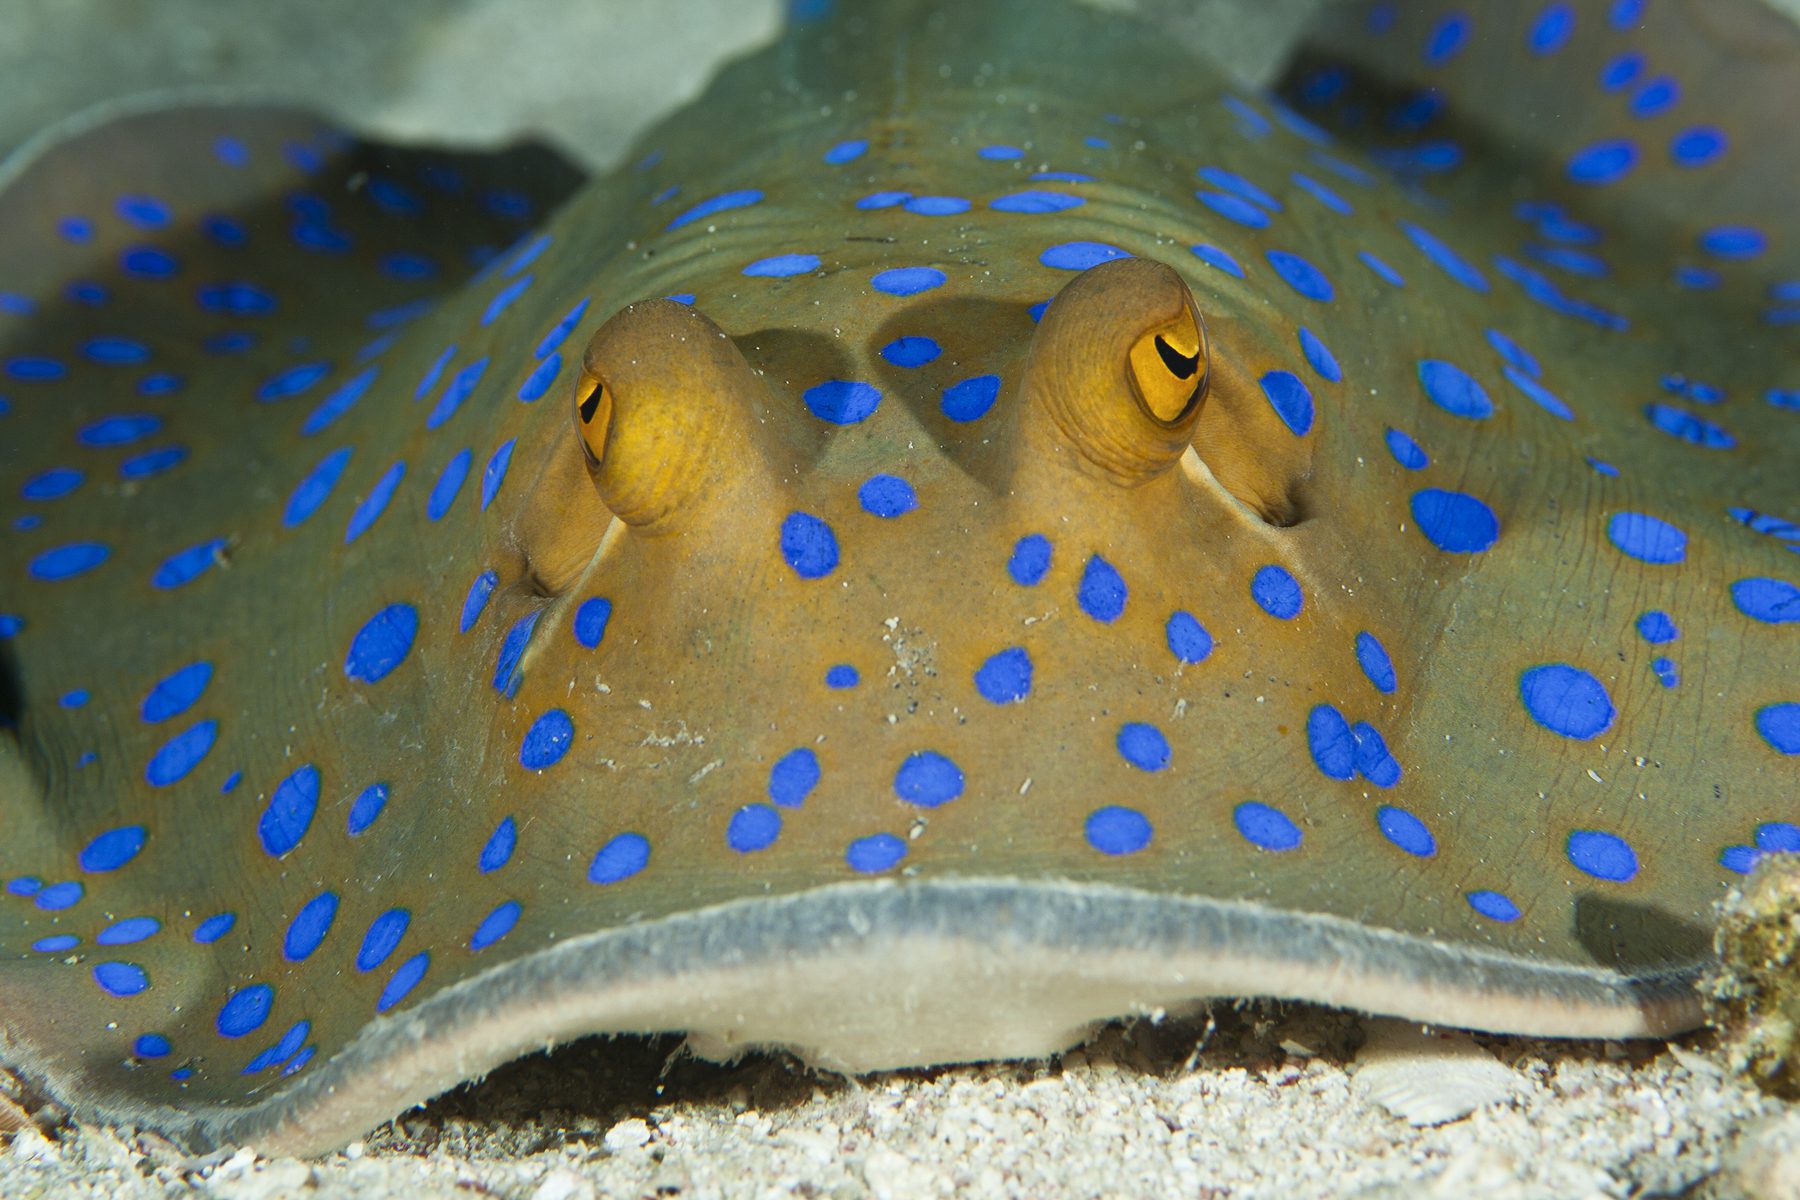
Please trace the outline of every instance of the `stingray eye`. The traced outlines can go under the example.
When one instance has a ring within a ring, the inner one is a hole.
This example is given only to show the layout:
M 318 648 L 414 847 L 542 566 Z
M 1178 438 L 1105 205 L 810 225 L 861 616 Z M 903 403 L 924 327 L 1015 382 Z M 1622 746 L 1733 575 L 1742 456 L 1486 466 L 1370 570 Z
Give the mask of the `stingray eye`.
M 576 426 L 589 466 L 597 466 L 604 456 L 606 439 L 613 409 L 613 396 L 606 382 L 584 368 L 579 379 L 574 396 Z
M 1185 306 L 1182 315 L 1174 321 L 1143 332 L 1131 346 L 1128 356 L 1128 374 L 1134 393 L 1150 415 L 1163 423 L 1179 422 L 1202 398 L 1208 379 L 1207 349 L 1203 323 L 1190 306 Z

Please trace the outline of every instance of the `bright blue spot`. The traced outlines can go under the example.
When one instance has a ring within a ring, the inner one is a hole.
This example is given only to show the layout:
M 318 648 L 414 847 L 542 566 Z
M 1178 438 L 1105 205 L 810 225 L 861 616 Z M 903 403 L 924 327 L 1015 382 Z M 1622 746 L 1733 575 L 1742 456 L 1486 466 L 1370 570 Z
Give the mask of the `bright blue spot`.
M 263 848 L 270 857 L 279 858 L 293 850 L 309 830 L 316 809 L 320 787 L 320 773 L 314 765 L 308 763 L 294 771 L 278 784 L 259 820 L 258 831 Z
M 1510 338 L 1496 329 L 1489 328 L 1485 332 L 1485 336 L 1490 345 L 1505 359 L 1508 364 L 1524 374 L 1535 378 L 1541 375 L 1541 367 L 1535 358 Z
M 1213 245 L 1201 243 L 1190 246 L 1190 251 L 1202 261 L 1215 268 L 1240 279 L 1246 278 L 1244 268 L 1229 254 Z
M 378 374 L 378 367 L 370 366 L 335 389 L 305 420 L 300 427 L 302 435 L 310 436 L 321 432 L 356 404 L 368 390 Z
M 1635 117 L 1644 118 L 1658 115 L 1668 110 L 1680 99 L 1680 87 L 1676 81 L 1667 77 L 1660 77 L 1647 83 L 1630 102 L 1630 110 Z
M 1679 676 L 1676 665 L 1671 659 L 1659 656 L 1652 661 L 1651 666 L 1661 685 L 1666 688 L 1671 688 L 1677 686 L 1679 682 Z
M 197 302 L 203 310 L 230 316 L 262 316 L 273 312 L 277 306 L 275 297 L 257 286 L 246 282 L 223 282 L 203 286 L 196 291 Z
M 1351 729 L 1356 755 L 1356 770 L 1377 787 L 1387 788 L 1399 783 L 1403 769 L 1388 749 L 1384 739 L 1377 729 L 1366 722 L 1357 722 Z
M 42 472 L 28 480 L 20 487 L 20 494 L 23 498 L 33 500 L 53 500 L 65 496 L 80 486 L 85 477 L 82 471 L 73 468 L 59 467 Z
M 877 210 L 899 206 L 911 198 L 911 193 L 896 191 L 883 191 L 870 194 L 858 200 L 854 206 L 860 210 Z
M 1789 853 L 1800 852 L 1800 826 L 1790 822 L 1768 822 L 1758 826 L 1754 835 L 1755 846 L 1760 851 L 1767 853 L 1785 852 Z
M 756 204 L 763 199 L 763 192 L 757 189 L 744 189 L 716 195 L 688 209 L 676 217 L 666 226 L 666 230 L 672 230 L 721 212 Z
M 837 540 L 829 524 L 814 515 L 799 511 L 788 514 L 781 525 L 779 544 L 783 559 L 802 579 L 817 579 L 830 574 L 838 566 L 839 554 Z
M 516 439 L 509 439 L 497 448 L 486 465 L 483 475 L 480 506 L 482 511 L 486 511 L 502 486 L 508 470 Z
M 410 924 L 411 912 L 404 908 L 394 908 L 384 911 L 371 921 L 355 959 L 357 969 L 364 972 L 377 968 L 387 960 L 398 946 Z
M 987 413 L 997 398 L 1001 382 L 999 376 L 989 374 L 964 379 L 944 389 L 940 402 L 940 409 L 947 418 L 960 423 L 973 422 Z
M 1039 255 L 1039 262 L 1048 267 L 1076 271 L 1086 270 L 1101 263 L 1131 256 L 1129 252 L 1107 243 L 1079 241 L 1056 244 Z
M 1453 363 L 1439 360 L 1419 360 L 1417 366 L 1418 377 L 1429 399 L 1440 408 L 1455 415 L 1473 419 L 1486 419 L 1494 413 L 1494 407 L 1486 391 L 1480 383 Z
M 888 343 L 880 351 L 882 357 L 895 366 L 910 368 L 924 365 L 936 359 L 942 353 L 938 343 L 929 337 L 919 336 L 904 336 Z
M 1034 586 L 1042 580 L 1050 567 L 1052 555 L 1052 544 L 1044 535 L 1032 534 L 1021 538 L 1015 545 L 1007 565 L 1008 573 L 1015 582 L 1023 586 Z
M 1299 584 L 1289 572 L 1278 565 L 1270 564 L 1262 567 L 1254 575 L 1251 586 L 1252 599 L 1265 612 L 1280 619 L 1293 619 L 1299 615 L 1303 606 L 1303 594 Z
M 1455 281 L 1479 293 L 1487 293 L 1491 287 L 1483 275 L 1429 231 L 1420 226 L 1407 222 L 1400 222 L 1401 229 L 1422 253 Z
M 1115 744 L 1119 753 L 1130 765 L 1147 772 L 1162 770 L 1169 765 L 1171 754 L 1170 746 L 1161 731 L 1152 725 L 1140 722 L 1129 722 L 1122 725 L 1116 737 Z
M 368 620 L 354 636 L 344 664 L 345 673 L 351 679 L 373 684 L 392 672 L 410 652 L 418 630 L 418 613 L 412 604 L 396 603 L 383 608 Z
M 1090 846 L 1103 853 L 1116 856 L 1136 853 L 1148 846 L 1153 836 L 1151 824 L 1141 812 L 1127 807 L 1110 805 L 1095 810 L 1089 814 L 1084 825 L 1084 834 Z
M 935 808 L 958 797 L 963 792 L 964 780 L 962 772 L 951 759 L 934 751 L 917 751 L 907 757 L 895 773 L 892 788 L 901 800 L 921 807 Z
M 1432 488 L 1418 491 L 1411 497 L 1410 508 L 1421 533 L 1437 548 L 1448 553 L 1479 553 L 1491 547 L 1498 538 L 1499 523 L 1493 511 L 1482 501 L 1467 494 Z
M 968 211 L 971 207 L 970 201 L 961 197 L 935 196 L 921 196 L 906 200 L 903 205 L 906 211 L 919 215 L 935 216 L 944 215 L 955 215 Z
M 839 142 L 828 149 L 822 157 L 822 161 L 829 165 L 840 165 L 851 162 L 860 157 L 868 150 L 869 143 L 865 138 Z
M 153 196 L 147 196 L 134 193 L 128 193 L 120 197 L 115 207 L 121 217 L 141 229 L 160 229 L 169 223 L 169 206 Z
M 154 724 L 179 714 L 196 702 L 212 678 L 213 668 L 209 661 L 201 660 L 189 664 L 166 676 L 151 687 L 141 704 L 140 715 L 144 721 Z
M 377 1012 L 386 1012 L 401 1002 L 420 981 L 429 967 L 430 957 L 429 952 L 421 952 L 405 962 L 395 972 L 383 989 L 377 1000 Z
M 1266 850 L 1282 852 L 1297 848 L 1302 842 L 1302 832 L 1285 814 L 1270 806 L 1259 802 L 1249 801 L 1237 805 L 1233 813 L 1233 821 L 1241 836 L 1254 845 Z
M 1553 53 L 1559 50 L 1567 43 L 1575 24 L 1575 15 L 1571 4 L 1559 2 L 1548 4 L 1542 9 L 1527 36 L 1527 44 L 1533 53 L 1541 55 Z
M 509 861 L 515 849 L 517 840 L 517 828 L 513 817 L 507 816 L 499 822 L 482 849 L 477 864 L 479 873 L 487 874 L 504 867 Z
M 1271 249 L 1265 253 L 1265 258 L 1287 284 L 1303 297 L 1326 303 L 1333 298 L 1334 290 L 1328 279 L 1312 264 L 1304 258 L 1286 251 Z
M 416 386 L 413 396 L 415 402 L 421 399 L 435 386 L 443 371 L 458 349 L 454 343 L 445 348 L 427 369 Z
M 160 418 L 147 414 L 132 414 L 108 417 L 83 427 L 78 434 L 79 441 L 91 447 L 106 448 L 131 444 L 151 435 L 161 428 L 162 422 Z
M 1766 237 L 1760 230 L 1745 226 L 1721 226 L 1704 230 L 1696 240 L 1702 250 L 1717 257 L 1729 259 L 1742 259 L 1756 257 L 1766 249 Z
M 1184 663 L 1197 663 L 1205 660 L 1212 652 L 1213 640 L 1210 634 L 1192 614 L 1180 609 L 1171 615 L 1165 626 L 1165 639 L 1170 653 Z
M 354 800 L 347 816 L 346 824 L 347 832 L 352 836 L 359 835 L 372 825 L 385 807 L 388 797 L 387 784 L 378 782 L 367 786 Z
M 572 742 L 574 731 L 572 720 L 566 712 L 560 709 L 550 709 L 537 718 L 522 740 L 519 756 L 520 764 L 529 770 L 542 770 L 557 763 L 566 753 Z
M 1607 536 L 1616 548 L 1630 557 L 1650 564 L 1670 564 L 1684 561 L 1686 548 L 1686 534 L 1672 524 L 1647 514 L 1631 512 L 1613 514 L 1608 523 Z
M 1609 477 L 1617 477 L 1619 473 L 1618 469 L 1612 465 L 1603 461 L 1588 457 L 1586 461 L 1591 468 L 1601 475 Z
M 1460 52 L 1467 41 L 1470 23 L 1465 14 L 1453 12 L 1446 15 L 1436 24 L 1428 37 L 1423 50 L 1423 60 L 1429 66 L 1441 66 L 1448 62 Z
M 1405 282 L 1403 277 L 1387 263 L 1371 253 L 1364 251 L 1358 251 L 1358 258 L 1375 274 L 1384 281 L 1395 287 L 1403 287 Z
M 1645 405 L 1644 413 L 1653 426 L 1671 436 L 1694 445 L 1710 449 L 1730 449 L 1736 445 L 1735 437 L 1719 425 L 1683 410 L 1662 403 L 1655 402 Z
M 59 697 L 58 702 L 61 707 L 72 709 L 77 709 L 85 706 L 91 700 L 91 693 L 86 689 L 75 689 L 64 693 Z
M 347 524 L 344 539 L 345 544 L 352 543 L 372 526 L 385 510 L 404 474 L 405 462 L 395 462 L 374 485 L 369 493 L 353 512 Z
M 1607 881 L 1624 882 L 1634 877 L 1639 869 L 1635 854 L 1627 842 L 1613 834 L 1588 830 L 1578 830 L 1569 834 L 1566 844 L 1566 855 L 1571 864 L 1587 875 Z
M 731 849 L 741 854 L 757 852 L 768 848 L 777 840 L 782 826 L 781 816 L 775 809 L 765 804 L 756 803 L 742 806 L 733 815 L 728 824 L 727 843 Z
M 216 1019 L 216 1029 L 221 1036 L 229 1038 L 241 1037 L 261 1027 L 267 1018 L 274 998 L 273 988 L 266 984 L 255 984 L 236 990 L 220 1009 Z
M 72 907 L 85 896 L 85 888 L 77 881 L 65 881 L 46 886 L 36 893 L 35 904 L 39 909 L 47 911 L 62 911 Z
M 466 448 L 452 456 L 441 471 L 428 500 L 427 513 L 432 521 L 440 520 L 449 510 L 467 476 L 472 460 L 472 451 Z
M 1320 772 L 1333 779 L 1348 780 L 1354 776 L 1356 765 L 1356 744 L 1348 722 L 1336 708 L 1330 705 L 1320 704 L 1310 711 L 1307 722 L 1307 738 L 1310 755 Z
M 1520 697 L 1529 715 L 1544 728 L 1572 739 L 1588 740 L 1602 732 L 1612 724 L 1616 712 L 1604 686 L 1591 674 L 1566 664 L 1555 663 L 1536 666 L 1522 672 L 1519 682 Z
M 560 353 L 553 352 L 537 365 L 518 390 L 517 397 L 521 402 L 531 403 L 541 398 L 548 390 L 561 371 L 563 363 Z
M 1772 624 L 1779 624 L 1800 621 L 1800 587 L 1784 580 L 1766 577 L 1754 577 L 1738 580 L 1731 585 L 1732 599 L 1739 611 L 1757 621 Z
M 115 828 L 93 838 L 79 855 L 78 862 L 83 870 L 90 873 L 101 873 L 118 869 L 133 860 L 146 843 L 147 831 L 144 826 L 135 825 Z
M 223 937 L 235 926 L 236 915 L 226 911 L 207 918 L 197 925 L 192 935 L 193 941 L 199 944 L 213 944 Z
M 93 975 L 96 982 L 104 991 L 116 996 L 125 997 L 139 994 L 150 987 L 150 980 L 144 969 L 139 965 L 121 962 L 104 962 L 94 966 Z
M 164 1057 L 172 1052 L 172 1045 L 167 1037 L 154 1033 L 141 1035 L 134 1041 L 134 1053 L 137 1057 L 148 1058 Z
M 552 235 L 547 233 L 538 235 L 517 251 L 505 264 L 502 270 L 502 276 L 510 276 L 524 270 L 539 258 L 553 241 Z
M 290 527 L 303 523 L 324 503 L 339 480 L 352 454 L 352 448 L 346 446 L 330 452 L 307 475 L 294 490 L 284 513 L 284 524 Z
M 1252 229 L 1260 229 L 1269 225 L 1271 219 L 1268 213 L 1240 197 L 1232 194 L 1208 190 L 1202 190 L 1195 193 L 1196 198 L 1221 216 Z
M 1385 434 L 1385 443 L 1390 453 L 1397 463 L 1408 470 L 1420 470 L 1429 464 L 1429 458 L 1421 447 L 1404 431 L 1389 427 Z
M 878 517 L 893 518 L 914 510 L 917 506 L 916 493 L 906 480 L 893 475 L 879 474 L 871 477 L 860 486 L 857 497 L 864 510 Z
M 534 358 L 541 360 L 547 358 L 553 351 L 557 350 L 586 312 L 592 297 L 584 297 L 545 336 L 534 351 Z
M 853 840 L 846 848 L 845 861 L 855 871 L 866 874 L 874 874 L 889 870 L 903 860 L 908 848 L 903 840 L 893 835 L 882 833 Z
M 99 337 L 88 340 L 83 347 L 83 354 L 93 362 L 109 365 L 132 365 L 147 361 L 150 356 L 149 348 L 142 343 L 121 337 Z
M 832 379 L 808 388 L 803 394 L 803 400 L 810 411 L 821 419 L 834 424 L 847 425 L 859 423 L 874 413 L 882 398 L 882 392 L 866 382 Z
M 1677 165 L 1688 168 L 1704 166 L 1723 154 L 1730 143 L 1724 130 L 1709 126 L 1696 126 L 1676 134 L 1669 143 L 1669 156 Z
M 1293 183 L 1330 210 L 1341 215 L 1351 215 L 1354 211 L 1353 207 L 1334 191 L 1303 173 L 1295 172 L 1290 177 Z
M 1640 636 L 1652 644 L 1663 644 L 1676 640 L 1680 633 L 1668 613 L 1658 610 L 1650 610 L 1640 615 L 1636 622 L 1636 628 Z M 1796 612 L 1796 619 L 1800 619 L 1800 612 Z
M 1127 598 L 1127 586 L 1119 572 L 1099 554 L 1094 554 L 1087 560 L 1078 589 L 1077 600 L 1082 611 L 1095 620 L 1105 623 L 1116 621 L 1123 612 Z
M 288 368 L 267 380 L 258 389 L 256 397 L 259 402 L 270 402 L 288 398 L 301 393 L 326 376 L 331 371 L 331 363 L 320 361 L 301 364 Z
M 7 373 L 17 380 L 34 382 L 58 380 L 66 375 L 67 369 L 60 361 L 40 356 L 18 356 L 7 360 Z
M 1028 696 L 1032 686 L 1033 664 L 1027 652 L 1022 647 L 1010 647 L 991 655 L 975 673 L 973 682 L 983 698 L 997 705 L 1021 701 Z
M 1519 919 L 1521 911 L 1514 902 L 1502 894 L 1494 891 L 1482 889 L 1467 893 L 1466 899 L 1473 910 L 1482 916 L 1495 921 L 1505 923 Z
M 1575 154 L 1567 164 L 1566 173 L 1569 179 L 1576 183 L 1594 186 L 1608 185 L 1626 176 L 1635 166 L 1637 155 L 1636 144 L 1630 140 L 1612 139 L 1590 144 Z
M 324 891 L 307 902 L 290 922 L 284 938 L 284 956 L 290 961 L 303 961 L 316 950 L 329 932 L 338 910 L 339 898 L 334 892 Z
M 1757 710 L 1754 716 L 1754 724 L 1761 737 L 1778 752 L 1785 755 L 1800 754 L 1800 703 L 1785 702 L 1766 706 Z
M 121 479 L 144 479 L 166 472 L 186 459 L 188 454 L 186 446 L 172 445 L 155 449 L 122 461 L 119 468 Z
M 1312 369 L 1322 378 L 1331 383 L 1341 382 L 1342 376 L 1341 367 L 1327 346 L 1309 328 L 1301 327 L 1298 332 L 1299 344 Z
M 978 156 L 984 160 L 995 161 L 1015 160 L 1023 157 L 1023 149 L 1008 145 L 993 144 L 981 147 L 977 152 Z
M 820 260 L 817 255 L 800 253 L 787 253 L 758 260 L 745 266 L 742 271 L 744 276 L 783 278 L 809 273 L 819 268 Z
M 40 953 L 57 954 L 74 948 L 80 943 L 80 939 L 72 935 L 54 935 L 41 938 L 31 943 L 31 949 Z
M 466 365 L 452 378 L 429 415 L 426 424 L 428 429 L 435 429 L 448 420 L 475 389 L 489 362 L 488 358 L 484 357 Z
M 225 539 L 212 539 L 187 548 L 171 556 L 160 565 L 152 577 L 152 584 L 160 589 L 171 589 L 184 585 L 217 564 L 227 544 Z
M 160 747 L 150 759 L 145 769 L 145 778 L 153 787 L 168 787 L 186 777 L 208 754 L 216 741 L 218 722 L 214 720 L 203 720 L 171 738 Z
M 928 267 L 902 267 L 881 271 L 871 278 L 871 284 L 877 291 L 896 296 L 909 296 L 936 288 L 944 284 L 948 278 L 943 271 Z
M 1258 382 L 1271 407 L 1295 436 L 1303 436 L 1310 431 L 1314 416 L 1312 395 L 1304 383 L 1293 373 L 1279 370 L 1265 373 Z
M 857 686 L 860 680 L 859 674 L 854 667 L 847 664 L 835 664 L 826 671 L 825 682 L 828 687 L 835 689 L 845 689 Z
M 600 597 L 589 597 L 578 608 L 573 621 L 573 633 L 579 643 L 586 648 L 591 649 L 599 645 L 605 635 L 612 611 L 612 604 L 609 599 Z
M 516 671 L 536 624 L 542 613 L 543 609 L 536 609 L 519 618 L 508 631 L 497 654 L 496 667 L 492 680 L 492 686 L 510 699 L 516 692 L 522 680 Z
M 1377 809 L 1377 825 L 1384 837 L 1397 847 L 1416 857 L 1429 857 L 1435 854 L 1436 847 L 1435 840 L 1427 827 L 1420 819 L 1404 809 L 1391 806 L 1384 806 Z
M 516 901 L 508 900 L 495 907 L 480 923 L 471 936 L 469 946 L 472 951 L 481 951 L 504 937 L 515 927 L 521 912 L 521 905 Z
M 1060 212 L 1083 205 L 1086 201 L 1081 197 L 1061 192 L 1042 190 L 1025 190 L 1000 196 L 990 202 L 989 207 L 996 211 L 1026 214 L 1044 214 Z
M 1622 30 L 1629 29 L 1641 21 L 1646 0 L 1613 0 L 1609 15 L 1609 21 L 1613 28 Z
M 648 864 L 651 848 L 649 841 L 638 833 L 624 833 L 614 837 L 596 853 L 588 872 L 590 882 L 603 885 L 618 882 L 637 874 Z
M 821 769 L 815 752 L 809 748 L 801 747 L 787 752 L 770 767 L 766 787 L 768 796 L 777 805 L 784 807 L 800 807 L 821 778 Z

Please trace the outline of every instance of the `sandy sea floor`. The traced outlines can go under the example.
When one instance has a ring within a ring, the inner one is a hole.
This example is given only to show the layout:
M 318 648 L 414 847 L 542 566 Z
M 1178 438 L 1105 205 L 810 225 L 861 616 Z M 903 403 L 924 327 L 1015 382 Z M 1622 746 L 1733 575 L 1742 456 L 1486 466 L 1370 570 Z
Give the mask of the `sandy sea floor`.
M 942 1196 L 1433 1197 L 1800 1197 L 1800 1117 L 1731 1077 L 1704 1034 L 1676 1043 L 1560 1043 L 1508 1038 L 1427 1040 L 1399 1026 L 1313 1008 L 1247 1005 L 1193 1018 L 1110 1027 L 1092 1043 L 1055 1061 L 906 1072 L 853 1080 L 815 1074 L 774 1055 L 718 1067 L 683 1055 L 679 1039 L 592 1040 L 518 1063 L 379 1128 L 341 1153 L 317 1161 L 263 1160 L 249 1147 L 194 1159 L 153 1135 L 70 1124 L 48 1109 L 0 1150 L 0 1196 L 473 1197 L 567 1200 L 606 1196 Z M 496 143 L 521 130 L 539 130 L 590 166 L 611 162 L 640 127 L 697 93 L 720 59 L 772 35 L 778 18 L 774 0 L 316 0 L 229 5 L 203 0 L 22 0 L 0 42 L 0 151 L 93 104 L 155 90 L 204 88 L 272 94 L 325 105 L 347 122 L 394 136 Z M 1251 76 L 1270 69 L 1315 0 L 1205 0 L 1183 16 Z M 1458 1095 L 1475 1110 L 1437 1125 L 1412 1122 L 1459 1109 Z

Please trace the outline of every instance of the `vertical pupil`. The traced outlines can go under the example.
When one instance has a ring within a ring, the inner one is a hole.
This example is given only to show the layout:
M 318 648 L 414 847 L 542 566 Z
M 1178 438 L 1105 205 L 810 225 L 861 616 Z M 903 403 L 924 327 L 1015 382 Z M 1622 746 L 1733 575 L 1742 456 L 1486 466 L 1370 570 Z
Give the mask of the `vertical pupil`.
M 603 384 L 596 387 L 590 395 L 582 404 L 579 411 L 582 423 L 589 423 L 593 420 L 599 404 L 604 386 Z
M 1198 352 L 1192 357 L 1182 355 L 1167 343 L 1161 335 L 1154 337 L 1154 345 L 1166 368 L 1178 378 L 1187 378 L 1193 375 L 1197 369 Z

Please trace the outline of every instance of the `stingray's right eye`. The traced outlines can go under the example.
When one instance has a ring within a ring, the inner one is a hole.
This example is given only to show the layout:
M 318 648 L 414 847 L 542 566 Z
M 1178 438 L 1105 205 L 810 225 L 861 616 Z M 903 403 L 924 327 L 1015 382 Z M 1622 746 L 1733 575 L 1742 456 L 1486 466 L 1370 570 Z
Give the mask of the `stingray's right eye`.
M 606 382 L 585 368 L 581 374 L 574 396 L 576 424 L 589 465 L 597 466 L 604 457 L 605 444 L 613 408 L 613 397 Z

